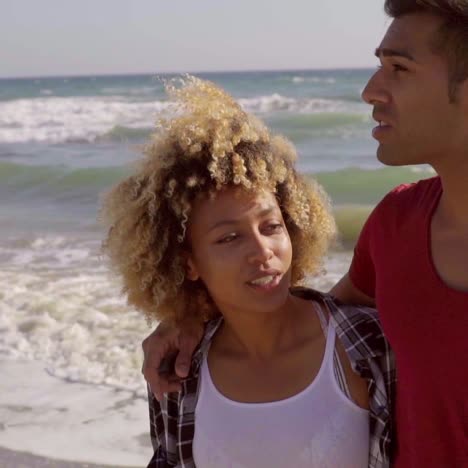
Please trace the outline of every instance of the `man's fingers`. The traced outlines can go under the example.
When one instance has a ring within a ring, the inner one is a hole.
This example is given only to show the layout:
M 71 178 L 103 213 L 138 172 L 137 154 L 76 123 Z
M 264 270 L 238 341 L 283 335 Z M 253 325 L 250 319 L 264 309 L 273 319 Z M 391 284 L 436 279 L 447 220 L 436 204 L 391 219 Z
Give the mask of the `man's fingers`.
M 177 333 L 172 329 L 166 328 L 161 324 L 142 342 L 142 346 L 144 357 L 142 368 L 142 372 L 151 389 L 152 392 L 157 400 L 160 401 L 164 393 L 171 391 L 169 379 L 167 374 L 161 375 L 159 370 L 163 361 L 171 349 L 174 350 L 177 339 Z
M 162 376 L 156 372 L 153 374 L 148 372 L 148 384 L 153 394 L 158 401 L 162 400 L 164 393 L 177 392 L 181 390 L 181 386 L 180 379 L 175 374 Z
M 181 385 L 179 377 L 174 374 L 162 376 L 156 372 L 154 375 L 148 374 L 149 377 L 148 384 L 155 398 L 160 402 L 165 393 L 177 392 L 181 390 Z
M 157 393 L 153 392 L 154 397 L 160 402 L 163 398 L 165 393 L 175 393 L 180 392 L 182 388 L 180 382 L 171 382 L 173 383 L 169 383 L 166 387 L 166 391 Z
M 165 382 L 158 373 L 156 369 L 148 369 L 144 372 L 144 376 L 153 394 L 158 401 L 161 401 L 162 396 L 167 390 L 167 386 L 169 382 Z
M 178 392 L 182 390 L 180 382 L 176 381 L 178 382 L 173 382 L 168 385 L 168 389 L 167 393 Z
M 156 329 L 147 337 L 142 341 L 142 347 L 144 355 L 144 359 L 142 369 L 142 373 L 146 376 L 147 371 L 151 372 L 151 369 L 159 369 L 163 360 L 167 357 L 169 353 L 177 350 L 179 346 L 178 343 L 178 329 L 167 327 L 161 322 Z
M 175 371 L 178 377 L 183 378 L 187 377 L 189 373 L 191 364 L 192 356 L 199 342 L 199 338 L 192 335 L 181 333 L 179 337 L 179 352 L 176 358 L 175 365 Z
M 165 356 L 171 348 L 174 348 L 174 342 L 177 341 L 177 334 L 176 330 L 168 329 L 161 323 L 150 335 L 143 340 L 142 346 L 144 357 L 142 372 L 144 374 L 145 368 L 150 366 L 157 369 L 160 365 Z
M 192 321 L 187 321 L 179 328 L 161 323 L 154 332 L 145 339 L 142 343 L 144 358 L 142 372 L 152 391 L 155 397 L 160 401 L 164 393 L 176 391 L 180 391 L 180 384 L 172 379 L 175 373 L 179 378 L 183 378 L 187 377 L 189 373 L 192 355 L 201 338 L 203 331 L 203 325 Z M 179 351 L 174 364 L 175 352 Z

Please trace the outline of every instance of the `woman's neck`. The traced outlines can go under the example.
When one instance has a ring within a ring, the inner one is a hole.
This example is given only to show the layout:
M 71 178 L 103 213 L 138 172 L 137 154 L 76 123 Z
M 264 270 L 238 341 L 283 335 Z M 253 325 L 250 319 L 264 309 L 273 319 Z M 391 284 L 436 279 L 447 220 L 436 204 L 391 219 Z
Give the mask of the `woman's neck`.
M 230 354 L 259 361 L 268 360 L 277 354 L 290 347 L 296 342 L 301 330 L 299 314 L 303 308 L 302 301 L 290 294 L 284 305 L 276 311 L 263 314 L 259 313 L 223 313 L 224 321 L 222 326 L 216 337 L 217 347 Z

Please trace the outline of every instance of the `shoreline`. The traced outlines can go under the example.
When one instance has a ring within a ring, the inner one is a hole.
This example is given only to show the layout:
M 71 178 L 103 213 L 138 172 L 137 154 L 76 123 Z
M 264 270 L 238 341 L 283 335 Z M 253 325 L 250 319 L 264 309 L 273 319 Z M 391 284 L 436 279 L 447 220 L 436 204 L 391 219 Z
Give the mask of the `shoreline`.
M 50 375 L 42 362 L 34 361 L 2 359 L 0 363 L 3 378 L 0 384 L 0 467 L 25 468 L 45 467 L 68 468 L 105 468 L 146 466 L 152 455 L 146 400 L 129 391 L 98 385 L 70 382 Z
M 3 468 L 125 468 L 114 465 L 107 465 L 88 463 L 74 462 L 39 456 L 24 452 L 7 449 L 3 447 L 0 447 L 0 466 Z M 127 468 L 139 468 L 137 467 L 124 467 Z

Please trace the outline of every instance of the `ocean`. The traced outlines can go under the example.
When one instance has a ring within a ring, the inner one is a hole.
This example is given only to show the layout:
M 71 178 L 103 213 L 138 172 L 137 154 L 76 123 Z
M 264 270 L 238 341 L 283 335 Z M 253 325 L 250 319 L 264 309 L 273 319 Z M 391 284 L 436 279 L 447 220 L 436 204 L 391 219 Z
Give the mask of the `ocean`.
M 103 232 L 97 220 L 100 195 L 129 171 L 160 113 L 168 109 L 162 81 L 172 76 L 133 75 L 129 76 L 90 76 L 0 80 L 0 366 L 8 370 L 9 380 L 0 386 L 0 446 L 69 459 L 112 464 L 143 465 L 149 458 L 145 401 L 146 389 L 140 373 L 142 358 L 140 341 L 151 331 L 143 317 L 126 305 L 117 280 L 111 276 L 99 252 Z M 331 196 L 340 231 L 340 242 L 327 256 L 324 274 L 311 280 L 312 286 L 327 290 L 346 271 L 360 227 L 372 208 L 386 192 L 397 184 L 431 176 L 432 172 L 426 167 L 404 168 L 385 168 L 375 159 L 376 144 L 371 137 L 372 120 L 370 107 L 361 101 L 360 94 L 373 70 L 339 70 L 247 72 L 196 74 L 219 84 L 235 96 L 245 109 L 258 115 L 276 132 L 282 133 L 295 143 L 299 154 L 298 167 L 303 172 L 317 178 Z M 56 405 L 66 394 L 69 404 L 58 419 Z M 119 436 L 115 416 L 120 411 L 127 424 Z M 28 422 L 32 417 L 39 421 L 32 434 Z M 89 393 L 85 409 L 79 397 Z M 55 395 L 52 382 L 62 390 Z M 57 444 L 57 431 L 63 436 Z

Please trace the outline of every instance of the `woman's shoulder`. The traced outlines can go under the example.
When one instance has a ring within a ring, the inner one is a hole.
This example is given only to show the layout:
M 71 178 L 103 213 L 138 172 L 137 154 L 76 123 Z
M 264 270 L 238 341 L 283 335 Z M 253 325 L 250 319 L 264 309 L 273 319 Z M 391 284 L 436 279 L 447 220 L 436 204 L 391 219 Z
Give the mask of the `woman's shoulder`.
M 373 323 L 380 328 L 380 322 L 378 316 L 377 309 L 361 305 L 345 304 L 330 294 L 321 292 L 307 287 L 295 287 L 291 289 L 291 293 L 296 296 L 306 300 L 312 300 L 321 303 L 326 306 L 326 310 L 335 320 L 342 321 L 358 320 Z
M 365 306 L 346 304 L 342 303 L 331 295 L 308 288 L 292 288 L 291 293 L 301 298 L 315 301 L 321 304 L 325 311 L 330 317 L 338 336 L 347 349 L 352 349 L 361 350 L 360 357 L 374 357 L 388 352 L 389 350 L 387 341 L 383 333 L 378 314 L 376 309 Z

